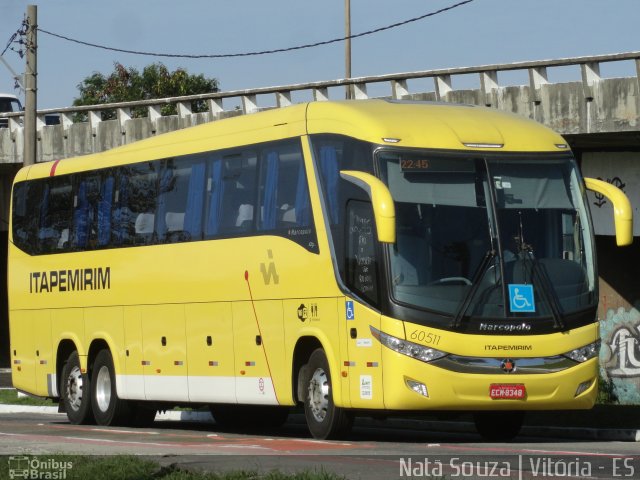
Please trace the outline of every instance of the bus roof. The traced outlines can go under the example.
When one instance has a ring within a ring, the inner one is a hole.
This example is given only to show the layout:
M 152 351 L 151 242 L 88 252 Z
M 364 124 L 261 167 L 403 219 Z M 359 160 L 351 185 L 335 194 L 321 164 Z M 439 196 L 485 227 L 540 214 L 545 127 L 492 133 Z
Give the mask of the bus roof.
M 102 152 L 59 162 L 38 164 L 20 171 L 16 179 L 35 178 L 171 157 L 310 134 L 329 133 L 345 135 L 378 144 L 392 143 L 396 146 L 454 150 L 527 152 L 557 152 L 567 150 L 566 141 L 547 127 L 518 115 L 503 112 L 490 108 L 442 103 L 378 100 L 311 102 L 212 122 L 160 135 Z

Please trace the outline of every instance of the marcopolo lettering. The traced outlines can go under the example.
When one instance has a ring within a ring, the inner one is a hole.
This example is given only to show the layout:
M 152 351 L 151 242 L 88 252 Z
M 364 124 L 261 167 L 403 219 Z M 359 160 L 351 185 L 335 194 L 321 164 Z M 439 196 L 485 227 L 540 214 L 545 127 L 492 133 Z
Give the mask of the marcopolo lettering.
M 92 268 L 66 269 L 36 272 L 29 273 L 29 293 L 71 292 L 93 290 L 105 290 L 111 288 L 110 280 L 110 267 L 96 267 Z
M 481 323 L 479 329 L 480 331 L 503 332 L 529 332 L 531 329 L 531 325 L 526 323 L 516 324 L 501 324 Z

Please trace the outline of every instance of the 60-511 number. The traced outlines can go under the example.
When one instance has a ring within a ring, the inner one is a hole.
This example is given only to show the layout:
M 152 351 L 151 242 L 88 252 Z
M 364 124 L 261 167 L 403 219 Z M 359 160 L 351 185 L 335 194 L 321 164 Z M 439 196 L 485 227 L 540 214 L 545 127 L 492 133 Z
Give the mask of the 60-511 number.
M 428 333 L 423 330 L 415 330 L 410 333 L 410 340 L 416 340 L 423 343 L 428 344 L 439 345 L 441 338 L 441 336 L 433 333 Z

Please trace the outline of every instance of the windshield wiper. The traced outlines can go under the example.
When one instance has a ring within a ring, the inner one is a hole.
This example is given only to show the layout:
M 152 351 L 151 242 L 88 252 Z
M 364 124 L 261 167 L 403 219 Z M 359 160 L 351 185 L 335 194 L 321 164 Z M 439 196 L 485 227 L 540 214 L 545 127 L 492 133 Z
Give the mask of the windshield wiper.
M 552 286 L 548 275 L 544 266 L 537 260 L 533 256 L 532 251 L 523 251 L 523 262 L 530 262 L 531 268 L 531 278 L 532 282 L 536 282 L 540 287 L 541 293 L 544 300 L 549 306 L 554 320 L 554 326 L 559 329 L 563 329 L 565 324 L 562 318 L 561 308 L 558 299 Z
M 451 328 L 458 328 L 465 313 L 476 294 L 480 286 L 480 282 L 493 259 L 496 257 L 496 251 L 493 249 L 487 251 L 480 264 L 476 269 L 472 278 L 472 286 L 465 296 L 457 311 L 453 321 L 451 324 Z

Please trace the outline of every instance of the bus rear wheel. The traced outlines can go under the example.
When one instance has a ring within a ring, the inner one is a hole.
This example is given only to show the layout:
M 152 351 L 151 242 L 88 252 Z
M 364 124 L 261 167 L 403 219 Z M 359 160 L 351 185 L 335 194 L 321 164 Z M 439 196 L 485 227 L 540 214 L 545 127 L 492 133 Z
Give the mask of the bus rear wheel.
M 118 399 L 115 377 L 115 371 L 111 354 L 108 350 L 101 350 L 97 355 L 93 364 L 92 375 L 92 393 L 91 398 L 93 411 L 96 422 L 100 425 L 108 426 L 111 425 L 124 425 L 129 424 L 132 416 L 131 408 L 128 401 Z
M 485 412 L 476 412 L 474 415 L 474 421 L 478 432 L 484 440 L 490 441 L 505 442 L 513 440 L 520 432 L 524 419 L 524 412 L 520 411 L 487 411 Z
M 307 364 L 302 370 L 305 396 L 304 401 L 305 418 L 310 432 L 315 439 L 334 439 L 344 437 L 350 430 L 353 423 L 353 415 L 342 408 L 335 406 L 333 399 L 331 375 L 326 355 L 322 349 L 316 349 L 311 355 Z
M 61 389 L 63 405 L 69 420 L 72 424 L 84 424 L 93 423 L 94 419 L 91 404 L 91 384 L 89 375 L 81 371 L 78 353 L 74 351 L 69 356 L 63 366 L 62 371 Z

